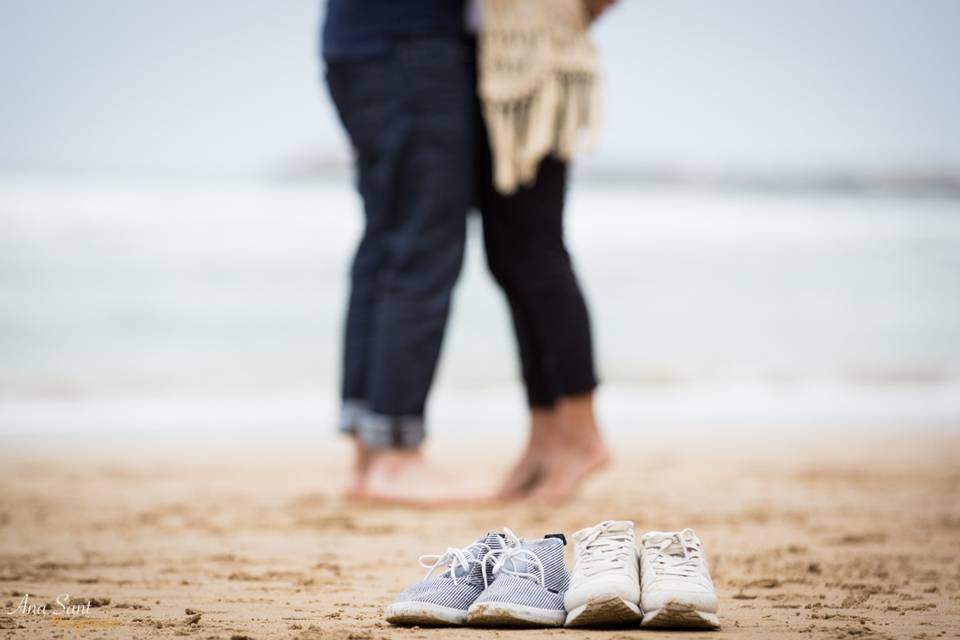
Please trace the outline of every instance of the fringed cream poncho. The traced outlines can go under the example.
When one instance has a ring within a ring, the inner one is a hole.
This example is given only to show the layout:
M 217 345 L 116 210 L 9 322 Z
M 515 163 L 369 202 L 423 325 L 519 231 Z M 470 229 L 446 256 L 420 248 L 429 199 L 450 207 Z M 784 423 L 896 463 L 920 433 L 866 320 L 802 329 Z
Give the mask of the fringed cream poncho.
M 584 131 L 590 144 L 595 142 L 600 124 L 600 92 L 597 55 L 588 33 L 590 19 L 584 0 L 482 0 L 482 24 L 478 39 L 479 93 L 493 157 L 494 181 L 498 191 L 507 194 L 535 180 L 540 161 L 550 153 L 566 161 L 571 158 L 579 132 Z

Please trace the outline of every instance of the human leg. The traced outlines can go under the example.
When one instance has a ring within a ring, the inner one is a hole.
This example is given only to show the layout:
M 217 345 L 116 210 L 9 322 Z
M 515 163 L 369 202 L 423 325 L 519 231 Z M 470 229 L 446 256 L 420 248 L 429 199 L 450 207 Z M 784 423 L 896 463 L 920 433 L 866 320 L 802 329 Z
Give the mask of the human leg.
M 549 158 L 541 164 L 536 183 L 509 195 L 497 194 L 489 183 L 482 185 L 481 201 L 488 266 L 506 295 L 511 311 L 531 413 L 531 428 L 527 447 L 501 487 L 500 496 L 509 499 L 528 493 L 547 499 L 561 500 L 572 495 L 585 478 L 608 462 L 609 456 L 598 428 L 593 407 L 593 391 L 596 386 L 588 311 L 563 238 L 563 219 L 566 179 L 566 164 Z
M 439 482 L 418 451 L 424 437 L 423 414 L 441 346 L 452 290 L 460 270 L 465 238 L 465 219 L 471 195 L 472 132 L 469 127 L 472 99 L 467 56 L 457 39 L 434 37 L 401 40 L 390 54 L 366 60 L 327 65 L 331 93 L 356 152 L 358 187 L 364 202 L 366 229 L 354 259 L 344 342 L 342 431 L 353 434 L 357 441 L 355 494 L 388 499 L 431 500 L 439 490 L 448 491 L 449 483 Z

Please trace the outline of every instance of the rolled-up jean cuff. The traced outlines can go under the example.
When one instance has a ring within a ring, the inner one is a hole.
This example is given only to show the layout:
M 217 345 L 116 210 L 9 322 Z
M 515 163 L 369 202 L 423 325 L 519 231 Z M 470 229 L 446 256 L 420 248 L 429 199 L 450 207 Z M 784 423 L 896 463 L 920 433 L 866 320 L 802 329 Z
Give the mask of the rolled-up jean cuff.
M 338 432 L 355 436 L 368 448 L 413 448 L 419 446 L 425 438 L 425 427 L 422 415 L 395 416 L 373 413 L 366 402 L 361 400 L 345 399 L 342 406 Z
M 356 431 L 357 436 L 364 445 L 371 448 L 413 448 L 419 446 L 425 438 L 425 431 L 423 417 L 418 415 L 393 416 L 368 412 L 361 418 Z
M 358 426 L 363 417 L 369 412 L 369 407 L 367 401 L 356 399 L 344 399 L 341 408 L 338 430 L 341 434 L 345 434 L 356 435 Z

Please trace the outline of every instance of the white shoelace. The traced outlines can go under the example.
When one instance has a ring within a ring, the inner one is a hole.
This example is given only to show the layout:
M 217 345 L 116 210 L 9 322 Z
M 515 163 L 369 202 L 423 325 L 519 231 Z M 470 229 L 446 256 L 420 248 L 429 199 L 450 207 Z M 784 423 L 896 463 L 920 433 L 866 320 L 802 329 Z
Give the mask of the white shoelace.
M 475 543 L 462 549 L 454 548 L 448 548 L 444 554 L 430 554 L 422 555 L 417 559 L 420 566 L 428 568 L 423 580 L 429 579 L 438 568 L 443 568 L 445 572 L 449 571 L 452 580 L 455 585 L 459 584 L 458 568 L 463 570 L 463 577 L 469 575 L 473 564 L 482 562 L 481 557 L 486 558 L 490 551 L 489 547 L 482 543 Z
M 495 576 L 499 573 L 535 580 L 545 588 L 545 581 L 544 568 L 541 560 L 536 554 L 529 550 L 521 548 L 521 539 L 509 529 L 504 527 L 504 547 L 500 549 L 491 549 L 482 557 L 481 568 L 485 588 L 490 585 L 486 569 L 488 559 L 494 559 L 491 575 Z M 531 569 L 537 568 L 537 572 L 529 571 L 522 571 L 518 569 L 518 560 L 531 565 Z
M 580 540 L 578 561 L 585 576 L 593 576 L 606 571 L 622 569 L 635 553 L 634 539 L 629 535 L 629 528 L 623 523 L 611 521 L 604 521 L 594 527 L 587 536 Z
M 645 552 L 651 561 L 651 565 L 658 575 L 689 578 L 699 576 L 703 560 L 701 545 L 693 530 L 688 528 L 678 532 L 648 535 L 644 540 Z

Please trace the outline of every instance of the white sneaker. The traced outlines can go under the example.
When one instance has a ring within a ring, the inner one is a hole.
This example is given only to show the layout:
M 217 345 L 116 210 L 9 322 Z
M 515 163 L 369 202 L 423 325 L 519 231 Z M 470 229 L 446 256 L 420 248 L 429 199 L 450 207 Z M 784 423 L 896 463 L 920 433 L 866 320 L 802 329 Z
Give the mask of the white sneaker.
M 567 613 L 565 626 L 573 627 L 632 624 L 640 620 L 640 589 L 637 558 L 633 523 L 628 521 L 604 521 L 593 527 L 580 530 L 573 535 L 574 545 L 574 555 L 570 587 L 563 598 Z
M 688 528 L 678 532 L 649 532 L 643 535 L 639 551 L 641 567 L 641 605 L 644 613 L 641 625 L 654 627 L 679 627 L 716 629 L 720 627 L 718 615 L 718 600 L 703 553 L 701 542 L 692 529 Z

